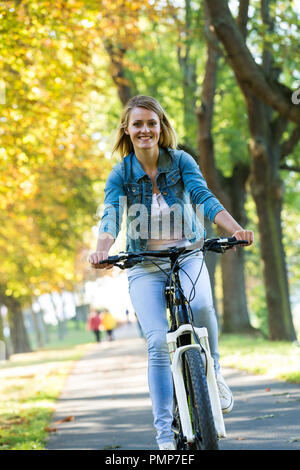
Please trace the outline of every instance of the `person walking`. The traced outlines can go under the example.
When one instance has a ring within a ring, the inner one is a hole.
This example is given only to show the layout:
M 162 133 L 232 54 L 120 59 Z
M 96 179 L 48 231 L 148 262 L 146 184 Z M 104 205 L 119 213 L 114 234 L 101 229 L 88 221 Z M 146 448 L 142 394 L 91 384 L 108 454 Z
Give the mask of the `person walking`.
M 107 310 L 104 310 L 101 315 L 101 319 L 102 325 L 101 325 L 104 331 L 106 331 L 109 341 L 111 341 L 114 339 L 113 336 L 113 332 L 116 327 L 117 324 L 115 319 L 113 315 Z
M 100 312 L 96 311 L 97 310 L 92 310 L 88 318 L 87 325 L 87 329 L 93 331 L 94 334 L 96 339 L 96 342 L 100 342 L 101 341 L 100 328 L 101 323 Z
M 122 113 L 113 152 L 118 152 L 123 160 L 114 167 L 106 180 L 104 210 L 100 225 L 96 251 L 90 254 L 89 260 L 93 268 L 107 269 L 111 267 L 107 264 L 99 265 L 100 261 L 105 260 L 119 232 L 124 211 L 127 210 L 127 220 L 126 251 L 139 252 L 147 249 L 157 250 L 173 246 L 187 246 L 205 237 L 204 225 L 201 221 L 201 214 L 205 216 L 219 227 L 238 239 L 247 240 L 250 246 L 253 242 L 253 232 L 242 228 L 209 190 L 199 167 L 191 155 L 177 148 L 176 133 L 160 103 L 152 97 L 139 95 L 130 99 Z M 155 258 L 156 265 L 147 260 L 127 270 L 131 301 L 147 341 L 148 353 L 148 379 L 155 427 L 157 432 L 156 439 L 160 450 L 169 450 L 175 449 L 172 427 L 173 411 L 173 384 L 166 335 L 168 328 L 164 290 L 170 269 L 165 260 Z M 191 281 L 196 282 L 194 297 L 190 304 L 193 312 L 195 325 L 207 327 L 223 414 L 231 411 L 234 402 L 232 394 L 220 371 L 218 343 L 218 329 L 207 268 L 204 264 L 199 276 L 203 255 L 199 252 L 181 260 L 180 264 L 183 269 L 180 273 L 184 294 L 188 299 L 192 286 Z

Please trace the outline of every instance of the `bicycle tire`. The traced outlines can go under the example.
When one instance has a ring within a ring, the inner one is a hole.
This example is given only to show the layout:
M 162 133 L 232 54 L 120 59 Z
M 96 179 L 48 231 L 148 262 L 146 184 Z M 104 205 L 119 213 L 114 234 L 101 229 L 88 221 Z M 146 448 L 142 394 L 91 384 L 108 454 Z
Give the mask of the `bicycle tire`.
M 192 450 L 219 450 L 218 439 L 216 431 L 212 412 L 207 383 L 206 376 L 200 352 L 194 348 L 186 350 L 183 354 L 183 363 L 185 382 L 186 391 L 189 403 L 190 413 L 195 440 L 193 444 L 188 447 Z

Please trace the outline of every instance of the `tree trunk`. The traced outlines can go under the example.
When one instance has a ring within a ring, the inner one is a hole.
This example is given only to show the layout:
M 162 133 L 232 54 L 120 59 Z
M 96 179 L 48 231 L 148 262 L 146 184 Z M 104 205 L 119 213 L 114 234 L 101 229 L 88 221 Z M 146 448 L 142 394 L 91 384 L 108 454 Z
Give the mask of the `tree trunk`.
M 49 295 L 53 308 L 57 322 L 57 328 L 58 338 L 60 341 L 64 339 L 65 333 L 65 327 L 63 319 L 62 321 L 59 314 L 57 305 L 56 304 L 53 293 L 50 293 Z
M 223 294 L 223 326 L 222 331 L 227 332 L 237 332 L 254 333 L 256 330 L 252 327 L 250 323 L 247 305 L 245 274 L 245 255 L 244 248 L 237 248 L 237 251 L 229 251 L 221 256 Z M 251 169 L 245 164 L 240 163 L 235 165 L 231 178 L 222 178 L 222 185 L 227 196 L 227 207 L 230 213 L 241 226 L 246 226 L 247 220 L 245 211 L 246 187 L 246 183 Z M 219 230 L 221 236 L 228 235 Z
M 2 315 L 1 310 L 1 304 L 0 307 L 0 361 L 7 360 L 9 359 L 9 354 L 8 345 L 4 335 L 4 328 Z
M 31 349 L 27 332 L 25 327 L 22 309 L 21 304 L 15 299 L 11 298 L 7 298 L 7 300 L 5 303 L 8 309 L 8 320 L 10 331 L 10 340 L 12 347 L 13 353 L 16 354 L 20 353 L 31 352 Z
M 41 348 L 43 345 L 43 340 L 42 333 L 40 327 L 38 315 L 38 313 L 33 310 L 32 305 L 30 308 L 30 312 L 32 319 L 36 336 L 37 344 L 38 348 Z
M 197 120 L 195 116 L 194 110 L 196 106 L 197 75 L 196 72 L 196 59 L 191 57 L 192 33 L 191 29 L 192 27 L 192 13 L 191 0 L 185 0 L 185 20 L 182 33 L 179 38 L 177 52 L 178 61 L 182 74 L 183 106 L 183 120 L 185 136 L 184 137 L 184 144 L 195 149 L 196 145 L 195 137 L 197 130 Z
M 252 157 L 251 182 L 251 188 L 259 220 L 259 231 L 265 285 L 266 289 L 266 297 L 268 312 L 269 335 L 271 340 L 295 340 L 296 336 L 291 313 L 286 263 L 282 239 L 281 214 L 283 195 L 283 189 L 278 170 L 280 157 L 279 152 L 279 142 L 276 143 L 272 137 L 271 121 L 266 122 L 266 106 L 253 96 L 247 95 L 249 121 L 252 138 L 250 149 Z
M 133 95 L 134 85 L 130 83 L 126 76 L 126 70 L 124 66 L 124 58 L 126 53 L 126 49 L 122 47 L 115 46 L 111 41 L 105 40 L 104 42 L 105 48 L 109 56 L 111 65 L 110 69 L 112 79 L 116 86 L 119 98 L 123 106 L 124 106 Z
M 209 187 L 227 209 L 238 222 L 243 223 L 245 216 L 244 210 L 245 194 L 245 185 L 247 177 L 247 173 L 245 169 L 242 165 L 238 165 L 234 170 L 232 178 L 226 179 L 220 175 L 215 166 L 214 147 L 212 132 L 212 123 L 218 59 L 218 54 L 213 44 L 209 40 L 207 43 L 207 59 L 203 87 L 201 107 L 197 110 L 198 124 L 198 135 L 199 163 Z M 245 289 L 244 266 L 244 255 L 242 251 L 237 251 L 221 256 L 223 295 L 223 324 L 222 331 L 231 332 L 249 332 L 255 330 L 251 327 L 248 313 Z
M 233 69 L 238 83 L 245 97 L 248 113 L 249 127 L 252 140 L 250 150 L 252 158 L 251 177 L 251 186 L 259 220 L 259 230 L 261 246 L 261 251 L 264 267 L 264 277 L 268 312 L 269 334 L 271 340 L 294 340 L 296 337 L 291 314 L 285 256 L 282 240 L 281 214 L 282 200 L 282 187 L 279 174 L 280 154 L 280 141 L 284 124 L 279 131 L 273 123 L 290 120 L 300 125 L 300 110 L 291 103 L 291 90 L 278 83 L 272 68 L 272 44 L 266 41 L 263 48 L 262 65 L 258 65 L 248 49 L 245 41 L 248 3 L 243 1 L 245 8 L 239 10 L 239 25 L 235 22 L 226 0 L 210 0 L 206 2 L 217 37 L 224 46 L 228 55 L 228 59 Z M 274 22 L 270 15 L 268 0 L 261 2 L 261 14 L 263 23 L 269 31 L 274 31 Z M 281 117 L 274 121 L 274 116 L 271 108 L 278 111 Z M 240 29 L 243 23 L 245 28 Z M 242 17 L 245 21 L 241 22 Z

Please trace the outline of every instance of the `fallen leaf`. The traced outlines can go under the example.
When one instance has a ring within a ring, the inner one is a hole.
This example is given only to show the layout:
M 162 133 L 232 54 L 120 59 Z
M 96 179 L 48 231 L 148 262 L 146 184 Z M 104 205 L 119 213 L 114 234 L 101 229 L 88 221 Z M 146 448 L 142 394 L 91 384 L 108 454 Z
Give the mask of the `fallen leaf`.
M 251 418 L 254 420 L 264 419 L 269 418 L 273 418 L 274 416 L 274 414 L 269 414 L 265 415 Z
M 50 433 L 53 432 L 57 432 L 57 428 L 55 427 L 45 427 L 44 429 L 45 431 Z
M 64 422 L 74 421 L 72 420 L 74 420 L 74 416 L 69 416 L 67 417 L 62 419 L 57 421 L 58 422 L 53 423 L 57 425 L 58 425 Z

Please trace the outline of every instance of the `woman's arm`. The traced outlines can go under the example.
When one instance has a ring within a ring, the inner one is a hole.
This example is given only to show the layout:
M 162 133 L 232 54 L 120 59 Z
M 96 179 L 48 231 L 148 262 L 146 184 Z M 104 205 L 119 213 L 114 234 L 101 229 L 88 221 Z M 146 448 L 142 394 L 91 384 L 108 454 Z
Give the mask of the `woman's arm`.
M 229 233 L 236 237 L 237 240 L 247 240 L 250 246 L 254 241 L 254 236 L 253 231 L 249 230 L 244 230 L 226 210 L 222 210 L 215 215 L 214 221 L 216 225 L 225 230 Z
M 98 262 L 108 258 L 108 253 L 115 240 L 113 236 L 109 233 L 101 233 L 98 238 L 97 243 L 96 251 L 89 255 L 89 261 L 92 267 L 96 269 L 103 269 L 112 268 L 112 265 L 107 264 L 99 265 Z

